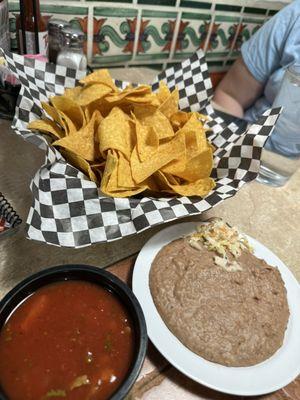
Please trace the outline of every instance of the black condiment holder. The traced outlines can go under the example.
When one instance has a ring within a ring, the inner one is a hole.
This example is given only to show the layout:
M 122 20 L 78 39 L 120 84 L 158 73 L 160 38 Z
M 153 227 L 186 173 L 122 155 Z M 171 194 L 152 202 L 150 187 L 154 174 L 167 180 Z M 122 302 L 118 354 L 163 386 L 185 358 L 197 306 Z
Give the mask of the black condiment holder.
M 0 238 L 7 234 L 7 233 L 11 233 L 13 231 L 20 225 L 22 221 L 18 214 L 17 213 L 1 192 L 0 193 L 0 219 L 4 219 L 8 225 L 8 228 L 1 232 L 0 230 Z

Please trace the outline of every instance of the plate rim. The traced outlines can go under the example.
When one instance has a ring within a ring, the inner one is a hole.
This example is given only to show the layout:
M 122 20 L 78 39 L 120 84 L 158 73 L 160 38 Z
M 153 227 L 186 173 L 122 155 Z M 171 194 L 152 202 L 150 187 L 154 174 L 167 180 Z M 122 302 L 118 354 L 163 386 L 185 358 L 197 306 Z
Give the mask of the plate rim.
M 176 227 L 183 226 L 188 227 L 191 233 L 199 224 L 205 223 L 208 221 L 190 221 L 186 222 L 180 222 L 164 228 L 152 236 L 144 245 L 141 249 L 136 259 L 134 266 L 132 278 L 132 288 L 134 293 L 140 302 L 145 316 L 149 338 L 159 352 L 169 361 L 172 366 L 191 379 L 209 388 L 223 393 L 242 396 L 252 396 L 268 394 L 284 387 L 295 379 L 300 373 L 300 363 L 293 376 L 291 374 L 284 382 L 276 383 L 271 387 L 263 391 L 261 390 L 242 391 L 238 390 L 228 390 L 207 382 L 200 377 L 195 377 L 192 373 L 186 372 L 185 368 L 180 365 L 178 367 L 178 362 L 173 360 L 172 354 L 166 354 L 152 337 L 147 314 L 143 307 L 143 302 L 140 300 L 137 287 L 138 287 L 137 276 L 139 275 L 138 270 L 138 264 L 142 261 L 145 265 L 145 263 L 142 259 L 144 252 L 149 250 L 153 245 L 156 246 L 151 262 L 146 274 L 147 281 L 147 285 L 149 288 L 149 275 L 153 259 L 162 247 L 174 240 L 183 236 L 183 234 L 179 234 L 175 237 L 169 238 L 168 233 L 169 230 L 173 231 Z M 255 250 L 259 248 L 278 260 L 278 269 L 287 289 L 287 283 L 285 277 L 282 275 L 287 275 L 290 281 L 288 286 L 293 283 L 300 294 L 300 285 L 292 272 L 280 258 L 261 242 L 247 234 L 241 233 L 244 236 L 249 239 Z M 170 335 L 178 341 L 180 345 L 185 347 L 186 350 L 194 354 L 196 354 L 186 347 L 169 329 L 161 317 L 151 297 L 151 300 L 155 308 L 159 318 L 159 320 L 165 327 L 169 331 Z M 164 233 L 166 233 L 167 239 L 163 240 L 160 246 L 154 242 Z M 288 325 L 292 322 L 291 321 L 295 315 L 291 313 L 290 302 L 289 307 L 290 313 Z M 214 364 L 221 367 L 226 367 L 209 361 L 200 356 L 199 357 L 207 363 Z M 237 368 L 251 368 L 264 362 L 252 366 L 246 367 L 227 367 L 232 369 Z M 153 248 L 150 252 L 154 252 Z M 283 344 L 280 348 L 284 346 Z

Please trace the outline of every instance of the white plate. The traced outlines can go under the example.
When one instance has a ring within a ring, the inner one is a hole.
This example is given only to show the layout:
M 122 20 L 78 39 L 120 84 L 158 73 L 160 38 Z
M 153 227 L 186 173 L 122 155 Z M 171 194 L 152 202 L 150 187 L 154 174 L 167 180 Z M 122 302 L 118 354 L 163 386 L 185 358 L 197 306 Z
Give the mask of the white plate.
M 286 285 L 290 316 L 282 347 L 268 360 L 251 367 L 227 367 L 208 361 L 197 355 L 184 346 L 169 330 L 161 318 L 153 302 L 149 286 L 149 273 L 153 259 L 162 247 L 175 239 L 194 231 L 199 223 L 188 222 L 171 226 L 154 235 L 143 247 L 136 261 L 133 274 L 133 290 L 141 305 L 145 315 L 149 338 L 166 359 L 175 367 L 190 378 L 208 387 L 225 393 L 248 396 L 265 394 L 280 389 L 296 378 L 300 371 L 300 286 L 291 272 L 277 256 L 256 240 L 248 236 L 247 237 L 254 250 L 255 255 L 273 266 L 277 266 Z

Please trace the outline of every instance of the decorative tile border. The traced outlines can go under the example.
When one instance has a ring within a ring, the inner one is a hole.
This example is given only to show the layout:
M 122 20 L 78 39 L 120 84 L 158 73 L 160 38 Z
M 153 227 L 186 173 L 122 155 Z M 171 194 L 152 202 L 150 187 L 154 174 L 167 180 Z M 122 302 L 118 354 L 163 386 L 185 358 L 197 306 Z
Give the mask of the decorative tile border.
M 139 32 L 138 43 L 136 54 L 136 59 L 141 60 L 155 60 L 159 59 L 163 60 L 167 60 L 169 57 L 174 36 L 174 32 L 177 18 L 177 12 L 161 11 L 143 10 L 141 16 L 141 20 Z
M 187 12 L 183 12 L 181 16 L 180 24 L 175 47 L 175 58 L 182 58 L 187 57 L 201 47 L 201 49 L 207 48 L 207 44 L 209 37 L 209 33 L 211 22 L 211 16 L 208 12 L 207 14 Z
M 95 7 L 93 17 L 92 57 L 92 64 L 103 64 L 130 61 L 133 57 L 135 39 L 138 17 L 138 11 L 131 8 L 109 8 Z
M 275 1 L 235 0 L 110 0 L 103 1 L 87 0 L 66 0 L 65 4 L 61 5 L 59 0 L 41 0 L 41 12 L 48 18 L 59 17 L 70 21 L 72 25 L 82 30 L 86 34 L 85 50 L 88 58 L 89 64 L 95 67 L 108 66 L 149 66 L 161 69 L 178 62 L 190 55 L 200 48 L 206 52 L 209 68 L 214 71 L 226 70 L 239 55 L 242 43 L 247 40 L 259 29 L 262 24 L 276 14 L 283 4 Z M 9 2 L 11 42 L 14 51 L 17 47 L 15 19 L 20 7 L 17 2 Z

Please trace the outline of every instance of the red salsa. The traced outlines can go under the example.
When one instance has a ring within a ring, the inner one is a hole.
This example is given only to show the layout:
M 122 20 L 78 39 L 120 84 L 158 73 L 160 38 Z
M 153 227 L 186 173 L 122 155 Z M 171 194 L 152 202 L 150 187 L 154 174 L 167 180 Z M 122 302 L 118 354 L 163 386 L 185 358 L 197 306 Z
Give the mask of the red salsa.
M 108 399 L 123 381 L 132 363 L 134 347 L 134 333 L 128 312 L 115 295 L 100 286 L 85 281 L 65 281 L 48 285 L 38 290 L 24 301 L 12 314 L 0 332 L 0 384 L 10 400 L 101 400 Z

